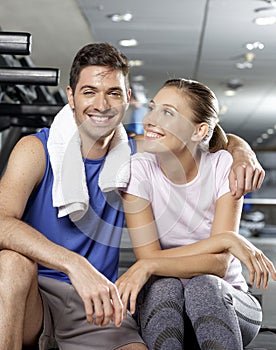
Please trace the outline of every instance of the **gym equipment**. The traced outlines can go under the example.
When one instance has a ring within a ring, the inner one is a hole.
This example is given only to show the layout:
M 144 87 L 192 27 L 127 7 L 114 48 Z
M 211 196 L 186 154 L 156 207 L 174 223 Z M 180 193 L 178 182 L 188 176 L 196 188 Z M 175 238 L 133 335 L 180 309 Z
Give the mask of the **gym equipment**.
M 22 32 L 10 32 L 0 31 L 0 54 L 29 55 L 31 52 L 32 37 L 30 33 Z

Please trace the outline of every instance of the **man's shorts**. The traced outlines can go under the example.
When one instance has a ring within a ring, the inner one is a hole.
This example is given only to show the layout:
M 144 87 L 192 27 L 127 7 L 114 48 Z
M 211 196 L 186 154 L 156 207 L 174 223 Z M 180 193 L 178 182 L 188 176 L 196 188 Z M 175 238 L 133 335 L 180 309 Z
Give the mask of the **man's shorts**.
M 124 345 L 131 343 L 144 343 L 138 333 L 138 328 L 130 313 L 122 323 L 121 327 L 117 327 L 112 323 L 104 327 L 96 326 L 87 322 L 83 302 L 72 285 L 50 278 L 39 276 L 39 286 L 44 308 L 44 328 L 41 336 L 39 340 L 39 350 L 45 350 L 55 342 L 59 345 L 60 349 L 65 350 L 112 350 Z

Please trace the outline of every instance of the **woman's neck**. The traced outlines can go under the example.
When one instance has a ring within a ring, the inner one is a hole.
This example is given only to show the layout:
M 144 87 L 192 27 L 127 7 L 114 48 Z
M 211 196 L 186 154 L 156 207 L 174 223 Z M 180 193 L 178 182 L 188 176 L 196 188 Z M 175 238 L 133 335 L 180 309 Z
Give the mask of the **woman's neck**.
M 176 184 L 185 184 L 190 182 L 197 176 L 200 162 L 200 152 L 198 151 L 193 154 L 186 148 L 181 155 L 176 155 L 171 153 L 165 154 L 158 154 L 157 157 L 159 161 L 160 167 L 165 176 L 172 182 Z

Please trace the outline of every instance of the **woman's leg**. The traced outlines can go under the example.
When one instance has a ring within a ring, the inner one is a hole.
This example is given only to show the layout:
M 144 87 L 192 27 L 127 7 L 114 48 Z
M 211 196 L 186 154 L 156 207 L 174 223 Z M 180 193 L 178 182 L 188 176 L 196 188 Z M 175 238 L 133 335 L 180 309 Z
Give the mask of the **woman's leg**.
M 179 279 L 173 278 L 162 278 L 152 277 L 142 290 L 139 296 L 137 313 L 138 325 L 140 326 L 142 338 L 146 343 L 149 350 L 183 350 L 183 334 L 184 330 L 183 319 L 183 313 L 184 295 L 182 283 Z
M 260 328 L 262 316 L 261 308 L 257 301 L 250 295 L 234 288 L 228 283 L 218 277 L 209 275 L 204 275 L 192 278 L 186 286 L 184 291 L 186 312 L 191 321 L 201 349 L 209 349 L 240 350 L 250 342 L 257 334 Z

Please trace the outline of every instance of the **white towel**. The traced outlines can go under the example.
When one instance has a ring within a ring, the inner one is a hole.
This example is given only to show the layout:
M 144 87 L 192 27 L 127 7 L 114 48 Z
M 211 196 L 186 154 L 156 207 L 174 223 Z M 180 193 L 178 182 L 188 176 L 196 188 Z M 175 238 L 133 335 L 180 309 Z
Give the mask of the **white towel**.
M 55 117 L 50 129 L 47 145 L 54 178 L 52 192 L 53 202 L 53 206 L 58 208 L 58 217 L 69 215 L 70 219 L 75 222 L 81 219 L 88 209 L 89 205 L 89 197 L 86 180 L 84 164 L 81 149 L 81 142 L 76 122 L 69 104 L 66 104 Z M 130 149 L 126 132 L 121 123 L 116 130 L 99 177 L 99 185 L 102 191 L 106 192 L 121 187 L 127 186 L 130 175 Z
M 99 177 L 99 186 L 103 192 L 108 192 L 116 189 L 121 187 L 126 187 L 128 184 L 130 176 L 130 157 L 131 151 L 128 142 L 128 137 L 124 127 L 122 124 L 119 124 L 111 141 L 108 153 Z

